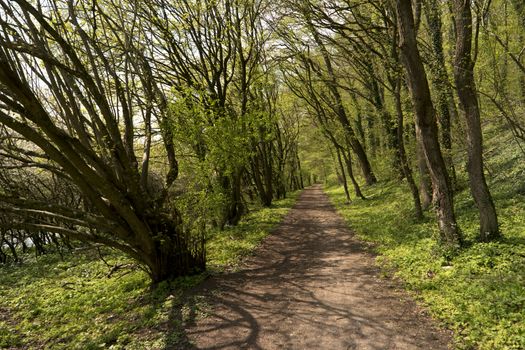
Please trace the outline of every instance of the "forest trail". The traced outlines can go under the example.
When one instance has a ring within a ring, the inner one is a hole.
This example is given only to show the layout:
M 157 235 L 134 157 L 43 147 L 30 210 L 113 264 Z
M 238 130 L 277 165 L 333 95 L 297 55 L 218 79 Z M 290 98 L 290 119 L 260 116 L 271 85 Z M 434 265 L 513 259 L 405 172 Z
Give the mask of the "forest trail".
M 436 329 L 428 318 L 416 307 L 415 303 L 390 280 L 378 277 L 379 270 L 374 266 L 374 257 L 356 240 L 319 186 L 314 186 L 305 190 L 283 222 L 263 243 L 252 256 L 246 259 L 238 272 L 228 273 L 208 280 L 199 288 L 209 309 L 207 317 L 186 324 L 185 335 L 187 342 L 183 349 L 360 349 L 447 349 L 450 342 L 450 336 Z

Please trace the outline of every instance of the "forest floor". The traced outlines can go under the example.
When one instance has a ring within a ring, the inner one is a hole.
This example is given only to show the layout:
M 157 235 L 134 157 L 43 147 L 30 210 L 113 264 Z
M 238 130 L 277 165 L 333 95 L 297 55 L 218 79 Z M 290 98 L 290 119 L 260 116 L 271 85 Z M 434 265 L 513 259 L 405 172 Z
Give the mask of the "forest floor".
M 304 191 L 296 204 L 279 227 L 234 271 L 226 272 L 207 280 L 190 293 L 201 295 L 206 316 L 198 315 L 185 317 L 185 329 L 179 347 L 186 349 L 415 349 L 448 349 L 451 343 L 451 334 L 437 328 L 429 318 L 402 289 L 397 281 L 382 277 L 374 256 L 365 244 L 357 240 L 332 205 L 320 186 L 313 186 Z

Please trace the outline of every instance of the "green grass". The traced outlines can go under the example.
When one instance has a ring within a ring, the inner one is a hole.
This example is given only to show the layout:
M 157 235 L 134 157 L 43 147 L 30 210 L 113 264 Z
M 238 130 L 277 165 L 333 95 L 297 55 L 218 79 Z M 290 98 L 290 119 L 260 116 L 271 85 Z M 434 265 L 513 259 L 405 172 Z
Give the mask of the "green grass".
M 366 200 L 356 200 L 350 205 L 346 205 L 343 189 L 339 187 L 330 187 L 326 190 L 339 211 L 360 239 L 374 243 L 379 256 L 378 261 L 384 268 L 384 274 L 393 273 L 400 278 L 421 302 L 427 306 L 433 316 L 455 332 L 457 349 L 525 349 L 525 197 L 521 195 L 507 182 L 498 182 L 496 178 L 493 189 L 504 239 L 498 242 L 482 243 L 475 241 L 477 229 L 477 213 L 467 189 L 456 196 L 456 208 L 459 224 L 467 239 L 467 247 L 449 261 L 445 261 L 436 245 L 437 226 L 432 213 L 427 213 L 425 221 L 419 222 L 414 220 L 411 198 L 407 186 L 395 183 L 381 183 L 365 189 Z M 521 182 L 515 178 L 514 183 L 519 186 Z M 519 174 L 520 170 L 513 169 Z
M 289 198 L 274 202 L 271 208 L 258 208 L 248 213 L 237 226 L 229 228 L 222 232 L 212 232 L 211 237 L 207 243 L 207 256 L 208 266 L 212 269 L 222 269 L 226 267 L 232 267 L 244 256 L 250 253 L 261 241 L 265 237 L 271 229 L 277 225 L 295 202 L 299 192 L 290 195 Z
M 180 325 L 205 313 L 205 304 L 197 297 L 182 298 L 183 293 L 206 278 L 209 272 L 192 277 L 180 278 L 172 282 L 161 283 L 154 291 L 150 287 L 147 275 L 118 252 L 102 249 L 104 260 L 110 265 L 120 264 L 126 266 L 108 277 L 110 267 L 100 259 L 96 250 L 91 249 L 64 256 L 64 261 L 54 254 L 36 258 L 25 257 L 25 263 L 20 266 L 0 266 L 0 348 L 63 349 L 163 349 L 185 341 Z M 246 215 L 238 226 L 212 233 L 207 243 L 208 261 L 212 271 L 234 266 L 244 256 L 250 253 L 259 243 L 282 219 L 297 198 L 298 192 L 286 199 L 278 201 L 270 208 L 256 208 Z

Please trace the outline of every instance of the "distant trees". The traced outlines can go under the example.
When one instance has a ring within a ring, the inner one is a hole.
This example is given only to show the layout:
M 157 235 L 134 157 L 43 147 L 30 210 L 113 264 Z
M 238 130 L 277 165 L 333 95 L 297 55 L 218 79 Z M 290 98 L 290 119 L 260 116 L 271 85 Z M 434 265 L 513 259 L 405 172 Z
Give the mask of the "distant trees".
M 61 253 L 65 250 L 72 250 L 71 241 L 67 235 L 42 229 L 30 230 L 17 226 L 23 216 L 32 216 L 24 220 L 28 223 L 32 222 L 36 224 L 39 220 L 44 220 L 45 213 L 35 208 L 21 209 L 20 203 L 27 202 L 28 206 L 35 203 L 55 203 L 73 210 L 82 210 L 83 201 L 78 189 L 70 183 L 59 177 L 53 175 L 43 178 L 23 164 L 17 164 L 12 161 L 6 154 L 0 161 L 0 188 L 9 188 L 9 192 L 13 193 L 17 197 L 8 197 L 3 194 L 0 204 L 0 263 L 5 263 L 11 261 L 19 262 L 19 252 L 26 253 L 31 246 L 36 256 L 44 254 L 51 250 Z M 63 222 L 62 225 L 69 227 L 75 227 L 71 223 Z M 16 148 L 7 151 L 19 152 Z M 53 219 L 49 217 L 48 221 Z
M 316 27 L 314 7 L 307 1 L 300 2 L 285 2 L 282 11 L 287 20 L 293 20 L 293 26 L 289 27 L 277 23 L 278 40 L 283 42 L 283 49 L 281 53 L 289 62 L 281 64 L 281 69 L 285 75 L 287 84 L 291 91 L 306 104 L 310 114 L 314 117 L 322 128 L 327 140 L 333 144 L 338 154 L 343 156 L 346 168 L 341 167 L 341 171 L 346 173 L 351 181 L 357 197 L 364 197 L 353 174 L 351 151 L 355 154 L 365 181 L 370 186 L 377 181 L 368 156 L 363 144 L 364 140 L 360 140 L 354 126 L 351 122 L 347 106 L 344 101 L 342 92 L 344 88 L 333 61 L 334 57 L 330 54 L 324 41 L 325 39 Z M 341 133 L 338 141 L 328 125 L 335 122 L 339 126 Z
M 484 175 L 480 105 L 476 83 L 474 65 L 480 46 L 479 29 L 484 26 L 491 27 L 500 20 L 490 11 L 489 3 L 454 1 L 447 3 L 436 1 L 417 2 L 403 1 L 381 2 L 325 1 L 317 2 L 305 0 L 298 2 L 280 1 L 281 24 L 278 40 L 282 41 L 283 70 L 289 88 L 304 104 L 321 132 L 333 146 L 334 165 L 345 186 L 348 173 L 343 171 L 343 131 L 347 129 L 347 137 L 356 137 L 371 165 L 390 159 L 391 168 L 408 185 L 413 197 L 415 217 L 422 217 L 422 211 L 432 203 L 436 210 L 441 234 L 440 241 L 447 251 L 457 249 L 463 241 L 462 233 L 456 222 L 453 197 L 456 184 L 456 160 L 453 156 L 454 136 L 460 142 L 469 158 L 468 167 L 472 193 L 480 212 L 480 233 L 478 238 L 482 240 L 496 239 L 499 235 L 497 216 Z M 487 94 L 508 122 L 517 138 L 523 133 L 505 89 L 498 89 L 496 93 Z M 522 46 L 513 50 L 509 33 L 496 40 L 517 66 L 521 70 Z M 521 7 L 512 1 L 505 8 L 514 7 L 517 23 L 521 23 Z M 464 129 L 458 117 L 464 115 L 467 122 Z M 346 147 L 360 159 L 358 150 L 354 147 Z M 418 175 L 411 171 L 417 158 Z M 345 113 L 348 122 L 334 123 L 343 120 L 341 110 Z M 367 183 L 374 183 L 366 178 L 366 169 L 361 169 Z M 509 15 L 505 12 L 504 23 L 510 23 Z M 456 106 L 456 97 L 460 103 L 460 114 Z M 475 8 L 475 18 L 468 14 Z M 468 143 L 463 142 L 463 129 Z M 404 117 L 414 114 L 414 120 Z M 449 70 L 454 72 L 452 82 Z

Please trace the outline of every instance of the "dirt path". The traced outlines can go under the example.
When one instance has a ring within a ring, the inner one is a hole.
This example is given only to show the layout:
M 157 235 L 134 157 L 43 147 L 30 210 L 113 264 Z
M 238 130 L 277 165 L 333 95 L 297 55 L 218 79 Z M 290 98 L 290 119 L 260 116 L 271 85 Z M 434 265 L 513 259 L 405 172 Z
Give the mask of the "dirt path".
M 379 278 L 373 256 L 365 251 L 363 245 L 356 241 L 319 186 L 314 186 L 304 191 L 294 208 L 275 232 L 267 238 L 255 255 L 247 259 L 239 272 L 226 274 L 209 280 L 202 286 L 211 310 L 209 315 L 186 328 L 186 336 L 193 345 L 184 348 L 201 349 L 371 349 L 446 349 L 450 340 L 449 336 L 435 329 L 430 322 L 407 296 L 397 288 L 394 282 Z

